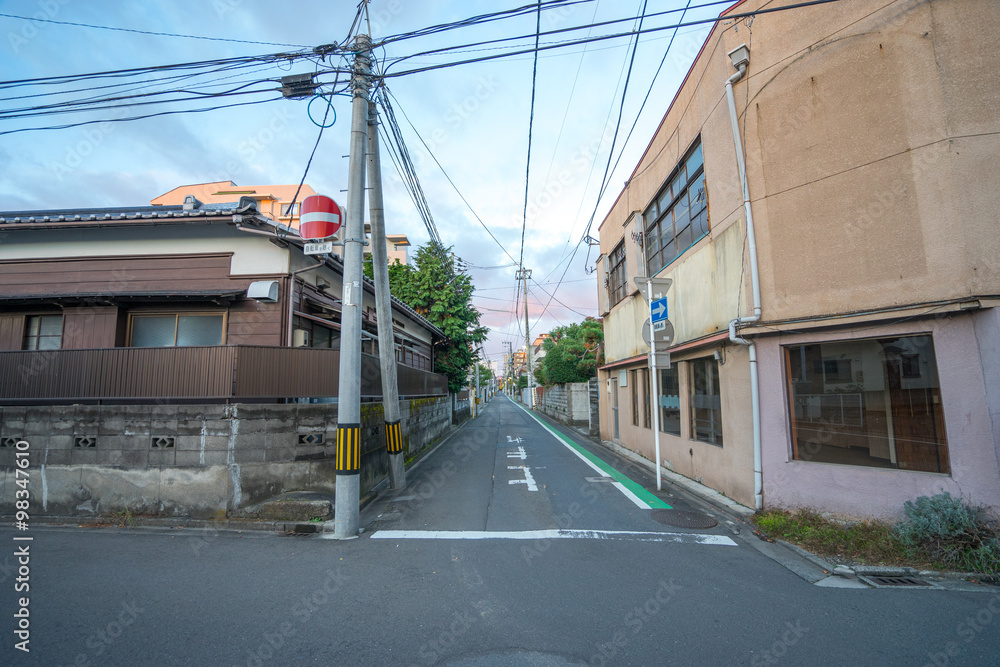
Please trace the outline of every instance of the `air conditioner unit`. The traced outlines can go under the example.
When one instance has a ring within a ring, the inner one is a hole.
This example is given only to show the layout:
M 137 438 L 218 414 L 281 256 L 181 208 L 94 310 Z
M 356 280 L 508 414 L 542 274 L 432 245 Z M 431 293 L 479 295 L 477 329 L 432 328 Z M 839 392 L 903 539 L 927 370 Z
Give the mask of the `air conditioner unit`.
M 296 329 L 293 333 L 292 343 L 293 347 L 310 347 L 310 333 L 308 330 Z
M 247 298 L 253 299 L 262 302 L 278 302 L 278 281 L 272 280 L 266 280 L 264 281 L 255 281 L 250 284 L 247 291 Z

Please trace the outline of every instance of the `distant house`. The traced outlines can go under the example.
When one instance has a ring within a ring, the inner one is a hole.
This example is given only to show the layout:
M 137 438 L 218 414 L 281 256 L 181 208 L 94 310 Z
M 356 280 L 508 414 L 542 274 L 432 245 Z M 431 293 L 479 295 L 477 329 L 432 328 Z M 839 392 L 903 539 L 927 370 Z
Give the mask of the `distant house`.
M 0 466 L 11 466 L 12 439 L 28 438 L 35 456 L 48 463 L 50 502 L 63 513 L 74 513 L 73 486 L 59 487 L 51 475 L 80 476 L 81 465 L 100 472 L 86 487 L 95 497 L 105 493 L 105 507 L 115 504 L 113 477 L 136 483 L 153 468 L 185 489 L 162 488 L 164 496 L 143 511 L 217 515 L 289 488 L 327 488 L 334 483 L 332 458 L 339 382 L 357 383 L 366 402 L 365 484 L 373 484 L 384 471 L 380 376 L 374 290 L 366 279 L 363 289 L 362 376 L 338 378 L 343 267 L 338 257 L 305 256 L 298 233 L 260 213 L 257 199 L 247 196 L 236 202 L 204 204 L 189 194 L 182 204 L 106 209 L 0 212 Z M 451 425 L 446 377 L 433 373 L 435 346 L 445 340 L 444 333 L 402 302 L 391 300 L 400 401 L 418 410 L 437 410 L 407 442 L 417 449 Z M 173 477 L 179 468 L 205 479 L 187 488 Z M 126 506 L 137 499 L 119 498 Z
M 183 204 L 186 197 L 191 196 L 206 204 L 224 204 L 238 201 L 245 196 L 255 200 L 259 212 L 270 219 L 294 229 L 298 228 L 300 206 L 303 199 L 316 193 L 309 184 L 303 184 L 300 190 L 298 184 L 237 186 L 232 180 L 180 186 L 150 201 L 153 206 L 174 206 Z M 298 190 L 298 195 L 293 206 L 292 200 Z
M 749 14 L 772 5 L 762 0 L 744 0 L 721 14 L 635 169 L 600 228 L 599 303 L 604 320 L 605 364 L 600 368 L 602 437 L 655 461 L 652 410 L 658 410 L 661 449 L 658 464 L 693 478 L 750 507 L 802 507 L 854 516 L 897 516 L 908 499 L 948 491 L 973 503 L 1000 508 L 1000 229 L 995 220 L 1000 204 L 1000 123 L 995 86 L 984 86 L 980 74 L 1000 70 L 998 51 L 975 48 L 1000 21 L 1000 4 L 992 1 L 871 3 L 857 0 L 778 11 L 729 21 L 729 14 Z M 665 296 L 673 329 L 670 364 L 650 375 L 642 329 L 651 312 L 634 279 L 649 276 L 673 281 Z
M 173 206 L 182 205 L 186 198 L 190 196 L 205 204 L 227 204 L 245 198 L 253 198 L 260 214 L 279 224 L 298 230 L 302 201 L 307 197 L 318 193 L 308 184 L 303 182 L 301 188 L 296 184 L 259 185 L 239 186 L 231 181 L 215 182 L 180 186 L 151 200 L 152 206 Z M 405 234 L 387 234 L 386 241 L 388 260 L 390 264 L 396 261 L 407 265 L 409 241 Z M 342 247 L 336 246 L 332 254 L 342 258 Z M 370 225 L 366 222 L 366 233 L 370 233 Z M 370 251 L 366 248 L 366 258 Z

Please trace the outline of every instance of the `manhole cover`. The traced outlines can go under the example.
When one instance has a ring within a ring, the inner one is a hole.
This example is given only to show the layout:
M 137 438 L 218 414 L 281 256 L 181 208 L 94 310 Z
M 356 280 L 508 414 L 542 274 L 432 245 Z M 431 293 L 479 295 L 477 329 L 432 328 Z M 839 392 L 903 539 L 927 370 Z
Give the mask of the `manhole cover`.
M 710 516 L 700 513 L 682 510 L 665 509 L 651 510 L 651 515 L 653 519 L 662 524 L 674 527 L 684 528 L 699 529 L 711 528 L 717 526 L 718 522 Z

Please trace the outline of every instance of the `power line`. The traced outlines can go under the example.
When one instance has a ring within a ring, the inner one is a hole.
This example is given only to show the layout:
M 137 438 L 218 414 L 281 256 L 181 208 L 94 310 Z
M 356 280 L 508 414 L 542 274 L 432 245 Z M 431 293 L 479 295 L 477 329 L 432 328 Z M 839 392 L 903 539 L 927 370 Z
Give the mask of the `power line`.
M 530 182 L 530 168 L 532 137 L 536 92 L 537 75 L 538 43 L 540 32 L 541 10 L 541 0 L 539 0 L 536 22 L 535 50 L 532 74 L 531 97 L 529 117 L 525 179 L 525 189 L 520 251 L 518 263 L 523 273 L 524 245 L 527 221 L 527 211 Z
M 476 16 L 454 22 L 437 25 L 406 33 L 386 37 L 378 42 L 377 46 L 381 47 L 399 41 L 421 37 L 454 29 L 484 24 L 489 22 L 527 15 L 536 11 L 540 8 L 546 10 L 593 2 L 596 0 L 550 0 L 546 2 L 541 2 L 516 8 Z
M 486 224 L 476 212 L 449 175 L 407 115 L 404 110 L 400 106 L 400 112 L 406 120 L 428 153 L 452 187 L 475 218 L 485 230 L 490 237 L 511 260 L 516 263 L 517 261 L 507 250 L 504 245 L 500 242 Z M 384 88 L 387 93 L 396 99 L 388 88 Z
M 695 20 L 634 31 L 614 33 L 592 37 L 567 40 L 533 48 L 529 47 L 505 53 L 419 67 L 390 74 L 386 72 L 382 77 L 387 78 L 403 76 L 440 69 L 533 53 L 539 51 L 545 51 L 595 42 L 626 38 L 680 28 L 715 23 L 752 16 L 838 2 L 842 0 L 809 0 L 811 1 L 777 7 L 759 9 L 752 12 L 728 14 L 724 16 Z M 406 58 L 447 51 L 473 45 L 464 45 L 456 47 L 450 47 L 403 57 L 389 64 L 386 69 Z M 696 7 L 705 7 L 717 4 L 731 4 L 727 2 L 711 2 Z M 580 26 L 576 28 L 562 29 L 545 34 L 583 28 L 591 26 Z M 493 40 L 493 42 L 525 39 L 526 36 L 501 40 Z M 622 19 L 615 22 L 619 22 L 632 19 Z M 683 11 L 679 9 L 671 12 Z
M 453 46 L 441 47 L 403 56 L 392 58 L 391 66 L 410 59 L 424 56 L 447 53 L 458 53 L 471 51 L 478 47 L 521 41 L 534 38 L 534 34 L 497 38 Z M 595 28 L 624 23 L 634 22 L 634 17 L 630 16 L 623 18 L 606 20 L 551 30 L 540 33 L 540 37 L 547 37 L 584 30 L 591 31 Z M 545 42 L 545 49 L 592 41 L 585 37 L 584 39 Z M 733 0 L 711 0 L 694 8 L 706 8 L 717 5 L 731 5 Z M 659 17 L 681 12 L 679 8 L 649 14 L 647 18 Z M 594 38 L 593 41 L 636 34 L 634 30 L 624 33 L 617 33 L 611 36 Z M 507 55 L 519 55 L 531 52 L 530 50 L 497 55 L 493 57 L 503 57 Z M 523 48 L 516 45 L 495 48 L 507 48 L 512 49 Z
M 441 239 L 410 155 L 405 143 L 386 89 L 383 85 L 377 94 L 377 101 L 384 111 L 385 124 L 388 129 L 386 142 L 396 154 L 393 159 L 408 192 L 423 220 L 431 240 L 441 243 Z
M 27 21 L 69 26 L 140 34 L 154 36 L 174 37 L 181 38 L 223 42 L 302 48 L 310 48 L 302 45 L 267 42 L 191 35 L 161 32 L 98 25 L 64 21 L 59 21 L 35 17 L 29 17 L 0 13 L 1 17 Z
M 0 132 L 0 136 L 22 132 L 66 129 L 94 124 L 112 122 L 124 122 L 185 113 L 200 113 L 236 107 L 255 105 L 282 99 L 284 98 L 280 96 L 276 98 L 209 107 L 194 109 L 168 111 L 123 118 L 109 118 L 97 119 L 55 126 L 33 127 L 10 130 Z

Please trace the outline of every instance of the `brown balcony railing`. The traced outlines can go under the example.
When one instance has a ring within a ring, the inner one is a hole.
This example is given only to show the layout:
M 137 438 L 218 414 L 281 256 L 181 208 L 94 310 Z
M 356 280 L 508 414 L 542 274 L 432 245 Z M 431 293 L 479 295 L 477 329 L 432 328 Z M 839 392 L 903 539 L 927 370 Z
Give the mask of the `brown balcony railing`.
M 105 401 L 222 400 L 280 400 L 292 398 L 335 398 L 339 391 L 339 350 L 253 346 L 212 346 L 205 347 L 128 348 L 34 351 L 0 351 L 0 403 Z M 448 394 L 447 377 L 397 364 L 399 394 L 402 398 Z M 362 399 L 380 399 L 382 392 L 378 357 L 362 355 L 362 376 L 352 381 L 360 382 Z

